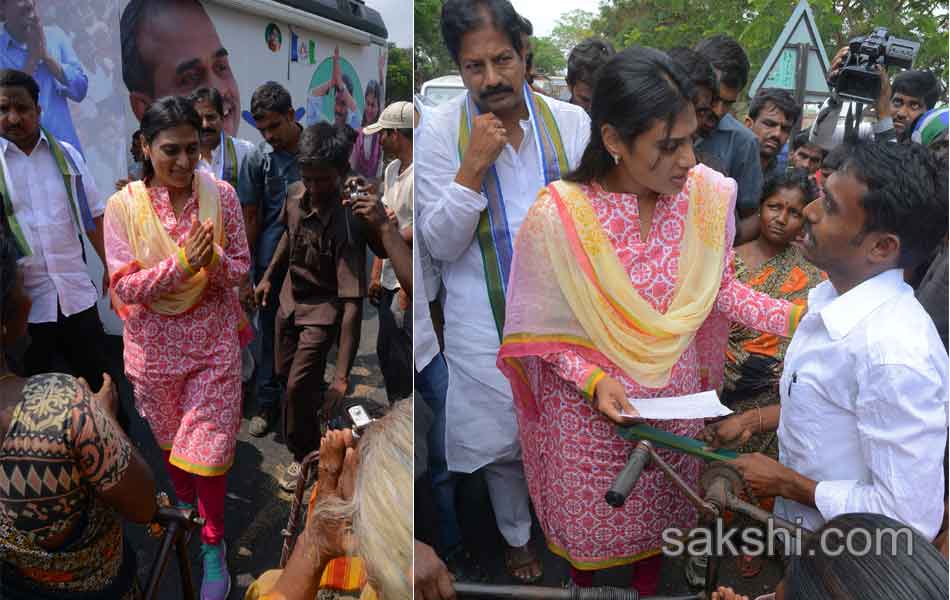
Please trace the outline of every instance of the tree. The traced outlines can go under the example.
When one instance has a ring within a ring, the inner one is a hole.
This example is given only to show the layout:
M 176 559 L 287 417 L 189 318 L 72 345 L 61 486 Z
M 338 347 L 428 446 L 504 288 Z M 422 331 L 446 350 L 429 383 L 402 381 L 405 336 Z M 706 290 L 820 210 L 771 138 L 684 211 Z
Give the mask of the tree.
M 619 49 L 634 44 L 644 45 L 666 50 L 676 46 L 691 46 L 704 37 L 722 32 L 737 39 L 747 52 L 751 64 L 750 81 L 758 72 L 797 3 L 786 0 L 605 0 L 591 26 L 593 32 L 611 40 Z M 948 18 L 945 6 L 938 0 L 809 0 L 828 60 L 853 37 L 870 33 L 874 27 L 887 27 L 893 35 L 920 41 L 922 45 L 914 68 L 934 70 L 945 82 L 948 77 L 947 51 Z
M 550 75 L 559 73 L 566 69 L 566 59 L 556 44 L 549 37 L 531 37 L 532 52 L 534 56 L 533 61 L 534 69 L 536 73 Z
M 401 100 L 408 101 L 412 100 L 413 89 L 412 50 L 395 47 L 395 44 L 390 44 L 388 55 L 385 92 L 386 96 L 385 100 L 387 105 L 393 102 Z
M 593 35 L 592 23 L 595 17 L 594 13 L 580 9 L 576 9 L 564 13 L 559 17 L 552 31 L 550 38 L 554 44 L 558 47 L 563 55 L 567 56 L 573 48 L 581 41 Z
M 441 36 L 441 14 L 442 0 L 414 0 L 414 29 L 415 87 L 417 91 L 424 82 L 430 79 L 457 71 L 457 67 L 449 55 Z

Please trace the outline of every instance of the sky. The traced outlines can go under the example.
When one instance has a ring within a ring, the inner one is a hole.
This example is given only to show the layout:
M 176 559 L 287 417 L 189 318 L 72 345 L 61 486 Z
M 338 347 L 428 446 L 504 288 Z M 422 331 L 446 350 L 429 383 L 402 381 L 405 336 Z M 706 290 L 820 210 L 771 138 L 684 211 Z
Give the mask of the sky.
M 517 12 L 532 22 L 534 36 L 539 37 L 549 36 L 556 22 L 563 13 L 576 9 L 583 9 L 596 12 L 596 3 L 576 0 L 511 0 L 512 4 Z
M 412 30 L 412 0 L 366 0 L 366 5 L 380 12 L 389 34 L 389 41 L 395 43 L 398 48 L 411 48 L 413 35 Z
M 512 0 L 513 5 L 517 11 L 532 22 L 535 36 L 548 36 L 562 13 L 578 8 L 590 9 L 591 3 L 577 0 Z M 389 32 L 390 40 L 403 49 L 412 46 L 412 21 L 411 0 L 366 0 L 366 5 L 379 11 Z

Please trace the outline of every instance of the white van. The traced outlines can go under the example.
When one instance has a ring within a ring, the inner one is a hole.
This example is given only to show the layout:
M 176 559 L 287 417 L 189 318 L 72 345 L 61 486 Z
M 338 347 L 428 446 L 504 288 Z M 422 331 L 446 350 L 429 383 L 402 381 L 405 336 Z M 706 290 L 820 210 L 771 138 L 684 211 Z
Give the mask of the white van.
M 427 104 L 437 105 L 445 102 L 457 96 L 462 94 L 466 91 L 460 75 L 454 74 L 431 79 L 423 84 L 420 92 Z

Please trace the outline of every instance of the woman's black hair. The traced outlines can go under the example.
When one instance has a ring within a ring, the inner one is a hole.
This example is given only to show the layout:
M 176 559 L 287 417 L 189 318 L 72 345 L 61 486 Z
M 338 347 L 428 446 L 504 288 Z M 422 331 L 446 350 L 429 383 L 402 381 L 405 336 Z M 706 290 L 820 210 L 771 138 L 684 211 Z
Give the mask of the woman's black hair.
M 189 99 L 181 96 L 167 96 L 154 101 L 144 113 L 141 121 L 140 128 L 146 144 L 151 144 L 161 132 L 182 125 L 189 125 L 195 128 L 196 132 L 200 132 L 202 127 L 202 121 Z M 154 177 L 154 168 L 147 156 L 144 161 L 143 172 L 145 178 Z
M 760 204 L 764 203 L 766 199 L 775 194 L 778 190 L 785 189 L 793 189 L 801 192 L 803 199 L 803 204 L 806 205 L 817 197 L 819 192 L 817 184 L 811 174 L 802 169 L 791 169 L 770 177 L 765 181 L 760 199 Z
M 349 158 L 357 136 L 356 131 L 346 124 L 339 126 L 325 122 L 321 122 L 305 129 L 301 135 L 299 143 L 298 161 L 301 166 L 328 166 L 334 168 L 342 175 L 349 171 Z
M 677 115 L 691 105 L 692 83 L 665 53 L 648 47 L 631 46 L 616 54 L 600 68 L 595 85 L 590 113 L 591 123 L 590 140 L 576 169 L 563 177 L 566 181 L 589 182 L 608 173 L 615 164 L 602 139 L 601 128 L 606 123 L 615 128 L 623 141 L 629 145 L 640 135 L 652 127 L 657 120 L 667 123 L 667 136 Z
M 879 514 L 854 513 L 841 515 L 829 521 L 804 543 L 801 555 L 792 557 L 784 581 L 784 596 L 786 600 L 872 600 L 887 599 L 941 600 L 946 598 L 948 582 L 948 563 L 933 545 L 915 530 L 891 518 Z M 853 540 L 849 552 L 847 542 L 849 534 Z M 867 552 L 862 552 L 867 544 L 871 544 Z
M 378 120 L 379 116 L 383 110 L 381 94 L 381 87 L 379 82 L 375 80 L 369 80 L 364 93 L 364 106 L 367 97 L 372 94 L 376 97 L 377 103 L 377 114 L 376 119 Z M 372 123 L 367 123 L 366 118 L 365 105 L 364 107 L 362 125 L 364 127 Z

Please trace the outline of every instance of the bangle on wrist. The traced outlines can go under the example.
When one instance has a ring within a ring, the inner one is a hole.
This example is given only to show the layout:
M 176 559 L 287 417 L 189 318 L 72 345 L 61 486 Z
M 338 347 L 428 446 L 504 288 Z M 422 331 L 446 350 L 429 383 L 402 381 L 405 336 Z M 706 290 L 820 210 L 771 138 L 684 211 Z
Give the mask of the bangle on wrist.
M 187 275 L 191 276 L 195 275 L 197 271 L 192 267 L 187 257 L 187 255 L 184 249 L 180 247 L 178 253 L 178 261 L 181 268 Z

